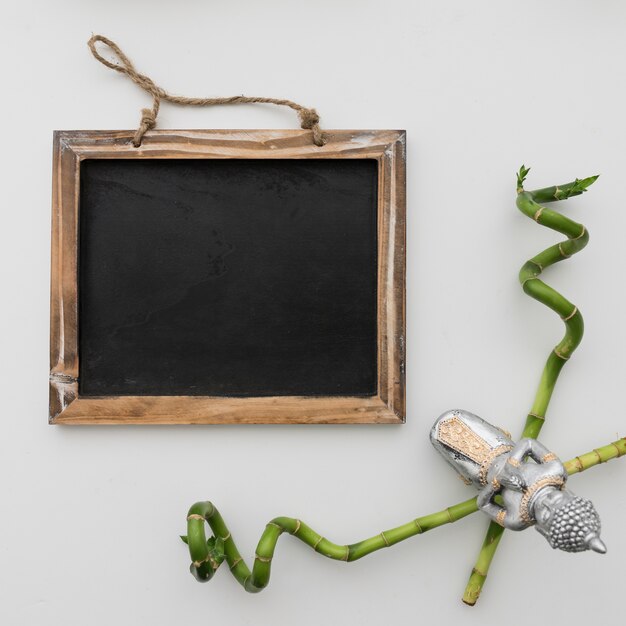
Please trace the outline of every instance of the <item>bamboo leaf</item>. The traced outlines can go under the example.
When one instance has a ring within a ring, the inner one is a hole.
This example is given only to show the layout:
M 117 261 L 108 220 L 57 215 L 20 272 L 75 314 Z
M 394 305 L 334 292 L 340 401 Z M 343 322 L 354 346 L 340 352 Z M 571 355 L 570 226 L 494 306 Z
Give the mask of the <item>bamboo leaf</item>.
M 523 188 L 523 184 L 531 168 L 527 168 L 523 165 L 522 165 L 519 170 L 517 174 L 517 182 L 518 194 Z

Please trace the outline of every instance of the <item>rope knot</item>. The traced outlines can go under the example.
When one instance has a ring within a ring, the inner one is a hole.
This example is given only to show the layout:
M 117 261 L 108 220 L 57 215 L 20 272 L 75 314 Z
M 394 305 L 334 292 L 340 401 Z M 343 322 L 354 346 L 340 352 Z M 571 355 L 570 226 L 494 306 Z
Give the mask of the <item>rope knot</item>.
M 156 125 L 156 113 L 154 109 L 145 108 L 141 110 L 142 115 L 140 124 L 133 138 L 132 143 L 135 147 L 140 147 L 145 133 L 150 130 L 154 129 Z
M 307 109 L 305 108 L 298 111 L 301 123 L 301 128 L 306 130 L 310 130 L 314 128 L 314 126 L 319 125 L 320 119 L 318 114 L 315 109 Z
M 141 114 L 142 112 L 141 125 L 146 127 L 146 130 L 152 130 L 156 125 L 156 117 L 155 112 L 151 109 L 145 108 L 141 110 Z
M 325 145 L 327 141 L 319 126 L 320 118 L 315 109 L 302 108 L 297 111 L 301 122 L 301 128 L 305 130 L 311 130 L 313 135 L 313 142 L 319 147 Z

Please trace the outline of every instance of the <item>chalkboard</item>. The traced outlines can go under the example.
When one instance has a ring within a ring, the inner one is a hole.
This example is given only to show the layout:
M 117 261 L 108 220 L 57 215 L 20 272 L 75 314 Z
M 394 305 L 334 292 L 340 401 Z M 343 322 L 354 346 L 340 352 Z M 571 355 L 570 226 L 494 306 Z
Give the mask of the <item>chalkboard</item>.
M 60 424 L 379 423 L 402 423 L 405 418 L 405 137 L 404 131 L 325 131 L 326 145 L 313 144 L 310 131 L 218 130 L 152 131 L 135 148 L 132 131 L 55 131 L 53 174 L 50 375 L 50 423 Z
M 374 395 L 377 381 L 377 163 L 374 159 L 258 160 L 165 159 L 136 161 L 112 160 L 86 160 L 81 164 L 79 287 L 79 390 L 82 395 L 205 395 L 209 396 Z

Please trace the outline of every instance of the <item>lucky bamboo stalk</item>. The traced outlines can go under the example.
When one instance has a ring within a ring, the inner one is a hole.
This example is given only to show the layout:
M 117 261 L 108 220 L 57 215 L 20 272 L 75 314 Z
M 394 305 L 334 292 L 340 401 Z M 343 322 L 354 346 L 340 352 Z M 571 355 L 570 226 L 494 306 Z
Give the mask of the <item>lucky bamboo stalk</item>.
M 585 247 L 590 236 L 584 226 L 542 205 L 541 203 L 562 200 L 584 193 L 599 176 L 594 176 L 562 185 L 525 192 L 523 184 L 530 169 L 522 166 L 517 174 L 517 206 L 521 212 L 540 224 L 565 235 L 568 239 L 546 249 L 526 262 L 519 271 L 519 279 L 524 292 L 556 312 L 564 322 L 566 328 L 564 337 L 550 354 L 544 368 L 531 410 L 527 416 L 521 437 L 537 438 L 544 423 L 548 406 L 560 372 L 582 339 L 584 329 L 583 318 L 578 308 L 559 293 L 538 278 L 544 269 L 571 256 Z M 471 574 L 462 599 L 466 604 L 474 605 L 477 601 L 504 530 L 499 524 L 491 522 L 477 560 Z
M 232 574 L 246 591 L 253 593 L 263 590 L 270 582 L 271 564 L 277 542 L 281 534 L 286 532 L 304 542 L 320 554 L 332 559 L 344 561 L 354 561 L 383 548 L 389 547 L 411 537 L 459 520 L 476 512 L 478 508 L 475 497 L 432 514 L 420 517 L 390 530 L 384 531 L 373 537 L 350 545 L 338 545 L 323 537 L 300 520 L 288 517 L 277 517 L 268 523 L 258 543 L 252 571 L 242 559 L 232 536 L 219 512 L 211 502 L 198 502 L 189 509 L 187 520 L 187 535 L 180 538 L 188 545 L 192 562 L 191 570 L 197 579 L 204 582 L 211 579 L 221 564 L 225 559 Z M 564 465 L 569 475 L 579 473 L 599 464 L 626 454 L 626 437 L 567 461 Z M 210 527 L 214 535 L 206 540 L 205 521 Z

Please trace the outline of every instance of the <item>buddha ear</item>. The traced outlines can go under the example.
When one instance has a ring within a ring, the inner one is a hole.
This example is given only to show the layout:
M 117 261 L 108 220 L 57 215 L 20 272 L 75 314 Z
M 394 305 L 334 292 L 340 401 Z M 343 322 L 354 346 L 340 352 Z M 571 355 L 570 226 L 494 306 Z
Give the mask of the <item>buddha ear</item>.
M 602 554 L 606 553 L 607 549 L 604 543 L 600 538 L 600 537 L 594 534 L 587 538 L 585 542 L 588 548 L 598 553 Z
M 537 521 L 542 524 L 546 524 L 549 520 L 551 516 L 551 514 L 550 510 L 546 507 L 541 507 L 538 513 L 537 514 Z

